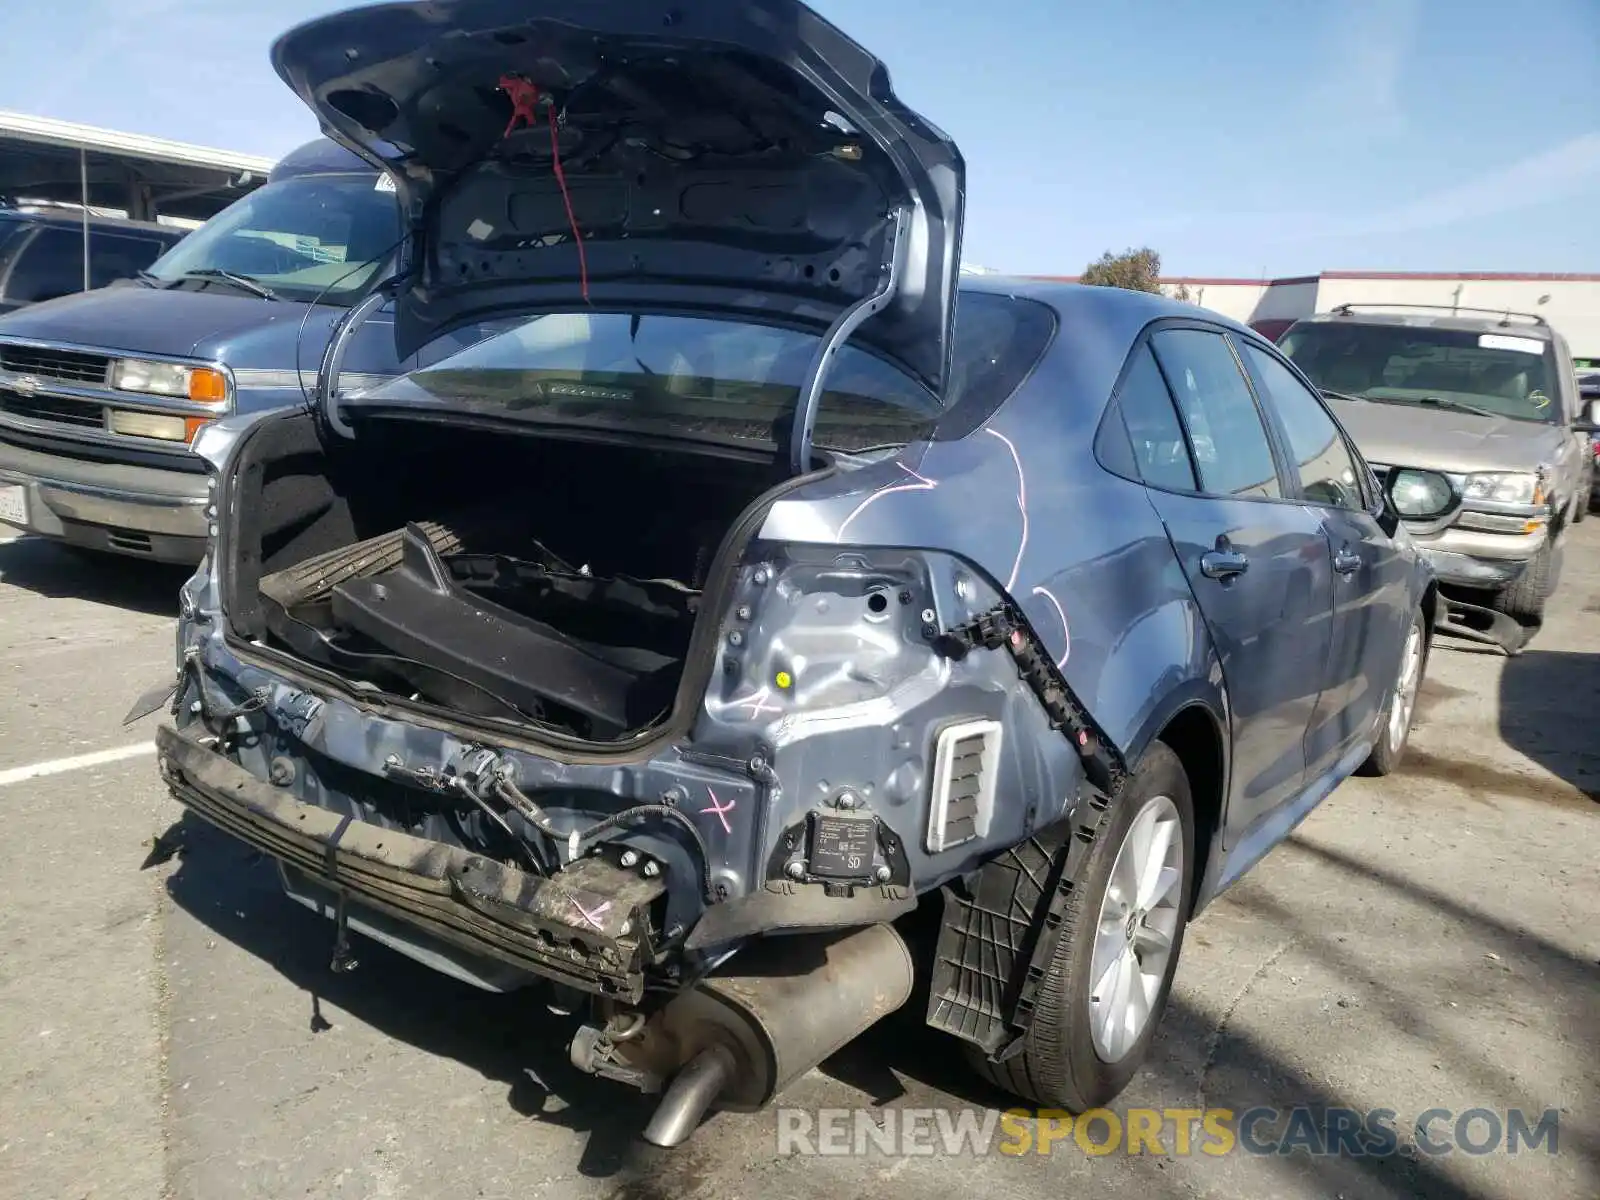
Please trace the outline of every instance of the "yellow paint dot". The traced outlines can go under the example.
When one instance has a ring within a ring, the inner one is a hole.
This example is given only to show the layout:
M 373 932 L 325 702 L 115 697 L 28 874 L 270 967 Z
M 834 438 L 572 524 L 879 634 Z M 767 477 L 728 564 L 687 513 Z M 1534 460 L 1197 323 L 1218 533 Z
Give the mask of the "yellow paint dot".
M 793 681 L 791 675 L 785 671 L 780 671 L 776 674 L 775 681 L 777 686 L 782 689 L 786 689 L 790 687 Z

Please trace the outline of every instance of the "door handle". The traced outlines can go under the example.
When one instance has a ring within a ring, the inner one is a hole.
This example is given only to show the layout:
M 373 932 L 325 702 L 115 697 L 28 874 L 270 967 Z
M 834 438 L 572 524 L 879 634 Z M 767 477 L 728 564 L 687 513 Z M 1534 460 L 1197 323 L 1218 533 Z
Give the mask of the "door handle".
M 1362 566 L 1363 560 L 1361 556 L 1345 546 L 1333 558 L 1333 569 L 1342 575 L 1350 575 Z
M 1200 564 L 1203 575 L 1213 579 L 1225 580 L 1244 573 L 1247 569 L 1249 561 L 1247 556 L 1237 551 L 1219 548 L 1203 553 L 1200 558 Z

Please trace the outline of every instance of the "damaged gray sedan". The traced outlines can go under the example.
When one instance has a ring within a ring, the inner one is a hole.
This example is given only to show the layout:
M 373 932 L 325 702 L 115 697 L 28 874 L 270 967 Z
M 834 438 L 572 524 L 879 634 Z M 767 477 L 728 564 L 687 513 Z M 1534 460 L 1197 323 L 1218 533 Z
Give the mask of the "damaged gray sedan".
M 1267 341 L 1240 325 L 1157 295 L 960 276 L 965 167 L 955 144 L 893 96 L 881 63 L 795 0 L 719 0 L 671 11 L 629 0 L 447 0 L 338 13 L 294 29 L 275 48 L 276 67 L 335 137 L 387 166 L 411 225 L 405 265 L 390 288 L 354 310 L 323 361 L 314 404 L 208 430 L 196 448 L 212 468 L 215 522 L 207 560 L 182 592 L 178 676 L 134 711 L 172 701 L 159 767 L 181 803 L 276 860 L 289 895 L 332 918 L 335 968 L 349 969 L 366 937 L 483 989 L 550 988 L 558 1007 L 587 1014 L 570 1052 L 581 1069 L 663 1096 L 646 1138 L 680 1143 L 711 1107 L 751 1110 L 921 991 L 928 1023 L 964 1045 L 977 1069 L 1030 1101 L 1080 1111 L 1117 1095 L 1149 1052 L 1188 922 L 1355 770 L 1392 771 L 1405 747 L 1437 603 L 1432 579 L 1374 478 L 1318 395 Z M 386 298 L 402 356 L 448 329 L 499 321 L 501 331 L 426 369 L 355 396 L 338 388 L 341 345 Z M 938 930 L 925 949 L 905 932 L 921 907 Z

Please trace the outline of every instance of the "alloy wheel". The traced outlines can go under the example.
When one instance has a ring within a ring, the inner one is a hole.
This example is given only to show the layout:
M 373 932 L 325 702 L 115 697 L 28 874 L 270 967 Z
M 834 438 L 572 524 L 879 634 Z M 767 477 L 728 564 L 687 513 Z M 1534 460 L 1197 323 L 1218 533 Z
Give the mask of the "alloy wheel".
M 1414 622 L 1410 629 L 1402 656 L 1399 674 L 1390 708 L 1388 733 L 1391 751 L 1397 752 L 1402 748 L 1408 735 L 1414 711 L 1421 678 L 1423 636 L 1420 624 Z
M 1090 969 L 1090 1025 L 1096 1052 L 1103 1062 L 1116 1063 L 1126 1056 L 1144 1033 L 1162 991 L 1177 931 L 1184 851 L 1183 832 L 1177 807 L 1169 797 L 1160 795 L 1148 799 L 1131 821 L 1114 860 L 1100 908 Z

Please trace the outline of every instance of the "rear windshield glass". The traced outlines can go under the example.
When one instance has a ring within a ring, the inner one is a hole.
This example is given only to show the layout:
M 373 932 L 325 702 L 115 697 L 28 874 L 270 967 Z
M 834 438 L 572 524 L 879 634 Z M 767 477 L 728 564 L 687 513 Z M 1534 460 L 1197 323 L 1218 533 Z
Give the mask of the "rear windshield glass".
M 1520 334 L 1515 327 L 1488 332 L 1403 326 L 1318 323 L 1299 326 L 1284 336 L 1279 347 L 1321 389 L 1385 403 L 1440 407 L 1529 421 L 1555 421 L 1560 415 L 1553 349 L 1548 341 Z
M 663 315 L 564 313 L 535 318 L 350 400 L 354 407 L 428 407 L 524 416 L 535 421 L 695 434 L 780 446 L 820 338 L 807 333 L 727 320 Z M 930 436 L 945 407 L 902 371 L 855 345 L 846 345 L 829 369 L 813 435 L 816 446 L 849 451 L 899 444 Z M 1053 315 L 1045 306 L 982 293 L 963 294 L 958 304 L 952 383 L 946 398 L 961 421 L 980 410 L 979 420 L 1017 386 L 1047 345 L 1054 328 Z
M 366 174 L 330 174 L 291 177 L 272 182 L 245 196 L 195 230 L 151 267 L 148 275 L 159 284 L 204 283 L 206 272 L 224 271 L 257 282 L 287 300 L 349 304 L 364 294 L 390 259 L 401 236 L 400 215 L 394 191 L 378 187 L 378 176 Z

